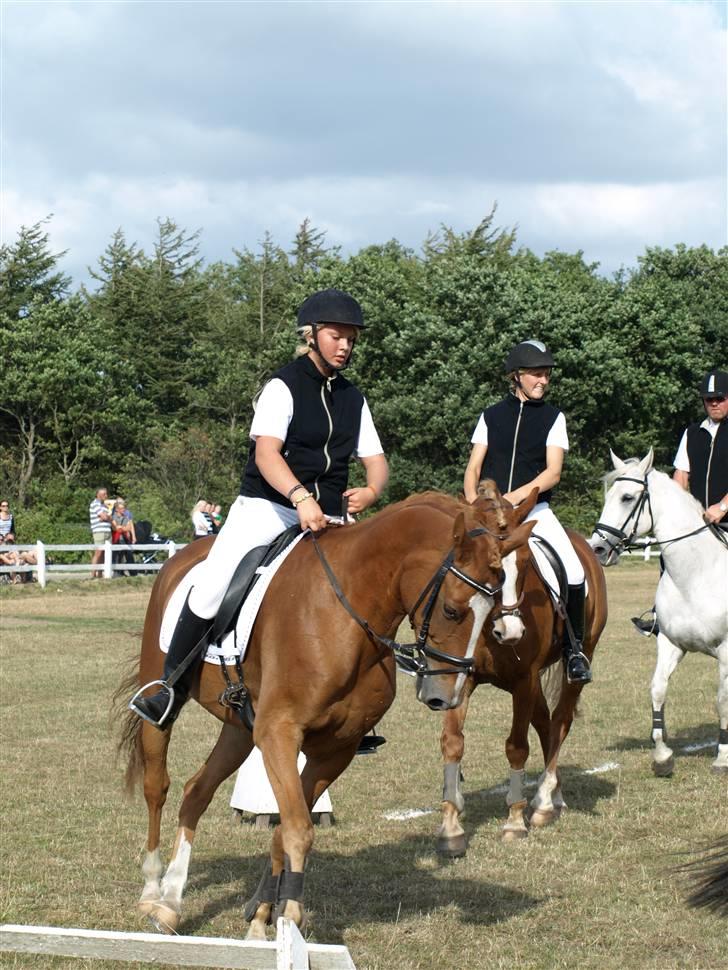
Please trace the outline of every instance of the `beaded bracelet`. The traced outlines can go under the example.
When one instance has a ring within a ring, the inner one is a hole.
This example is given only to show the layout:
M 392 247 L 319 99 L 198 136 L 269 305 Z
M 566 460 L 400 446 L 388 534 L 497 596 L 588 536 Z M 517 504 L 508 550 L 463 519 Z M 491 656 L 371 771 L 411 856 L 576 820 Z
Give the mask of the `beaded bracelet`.
M 303 502 L 310 498 L 314 498 L 313 493 L 307 491 L 303 496 L 295 500 L 292 500 L 292 504 L 294 508 Z

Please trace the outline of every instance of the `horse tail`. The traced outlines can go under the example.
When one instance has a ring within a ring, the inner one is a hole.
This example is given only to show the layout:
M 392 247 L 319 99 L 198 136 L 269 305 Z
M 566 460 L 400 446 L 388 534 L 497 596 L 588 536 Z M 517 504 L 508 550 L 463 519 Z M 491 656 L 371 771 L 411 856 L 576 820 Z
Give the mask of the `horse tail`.
M 138 687 L 139 679 L 139 658 L 137 654 L 130 662 L 129 667 L 113 696 L 111 717 L 115 725 L 118 725 L 117 757 L 126 761 L 124 788 L 127 795 L 132 796 L 143 772 L 143 756 L 141 738 L 142 719 L 128 708 L 128 700 Z
M 694 908 L 704 908 L 724 916 L 728 916 L 728 834 L 719 838 L 714 843 L 704 846 L 699 857 L 679 866 L 678 870 L 686 873 L 692 885 L 691 893 L 687 898 L 688 905 Z

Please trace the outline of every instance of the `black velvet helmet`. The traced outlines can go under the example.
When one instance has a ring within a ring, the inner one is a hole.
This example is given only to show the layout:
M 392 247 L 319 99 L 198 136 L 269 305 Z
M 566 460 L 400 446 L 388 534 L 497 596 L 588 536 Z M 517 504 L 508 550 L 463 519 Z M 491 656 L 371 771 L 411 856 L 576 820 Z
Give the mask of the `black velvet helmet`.
M 701 398 L 722 397 L 728 396 L 728 372 L 717 370 L 711 370 L 702 378 L 699 388 Z
M 508 374 L 520 369 L 532 369 L 555 366 L 554 359 L 550 352 L 542 342 L 534 339 L 530 339 L 522 342 L 511 348 L 505 361 L 505 372 Z
M 297 329 L 301 329 L 306 326 L 324 323 L 336 323 L 350 325 L 362 330 L 365 326 L 361 306 L 352 296 L 345 292 L 337 289 L 327 289 L 315 293 L 307 298 L 302 304 L 298 312 L 297 321 Z

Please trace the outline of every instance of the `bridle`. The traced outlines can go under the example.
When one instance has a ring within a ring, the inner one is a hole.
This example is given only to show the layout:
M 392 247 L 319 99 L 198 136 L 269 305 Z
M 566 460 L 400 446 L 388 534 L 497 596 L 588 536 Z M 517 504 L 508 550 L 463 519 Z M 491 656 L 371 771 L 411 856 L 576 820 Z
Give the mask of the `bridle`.
M 369 625 L 353 608 L 347 599 L 321 548 L 316 536 L 311 533 L 314 547 L 337 597 L 349 614 L 366 633 L 372 639 L 393 653 L 398 666 L 407 673 L 423 677 L 451 674 L 471 674 L 475 667 L 475 659 L 471 657 L 459 657 L 437 649 L 427 642 L 433 611 L 443 583 L 449 573 L 476 591 L 491 599 L 503 589 L 503 578 L 499 585 L 482 584 L 455 565 L 455 549 L 451 549 L 422 591 L 408 614 L 412 627 L 416 628 L 416 612 L 425 603 L 422 619 L 416 641 L 411 644 L 402 644 L 376 633 Z M 471 530 L 466 535 L 472 539 L 485 534 L 494 535 L 485 527 Z M 448 665 L 434 669 L 428 668 L 427 658 Z
M 621 481 L 631 482 L 640 485 L 642 490 L 638 499 L 622 524 L 621 528 L 615 528 L 603 522 L 597 522 L 593 531 L 610 545 L 609 557 L 614 553 L 619 554 L 632 545 L 636 535 L 638 524 L 643 510 L 646 504 L 650 517 L 650 527 L 647 532 L 654 531 L 654 521 L 646 474 L 645 479 L 628 476 L 619 476 L 614 479 L 614 483 Z M 611 541 L 611 537 L 616 538 L 616 542 Z M 627 532 L 628 526 L 632 530 Z
M 646 475 L 644 479 L 627 476 L 619 476 L 614 479 L 614 483 L 621 481 L 633 482 L 642 486 L 642 491 L 638 500 L 619 530 L 603 522 L 597 522 L 593 531 L 609 544 L 609 560 L 614 553 L 620 554 L 627 549 L 635 547 L 634 539 L 637 533 L 637 527 L 642 510 L 646 503 L 650 517 L 650 526 L 647 532 L 654 533 L 654 520 Z M 711 524 L 707 523 L 687 533 L 664 540 L 653 540 L 638 544 L 640 548 L 656 546 L 663 547 L 709 530 L 715 534 L 725 545 L 726 539 L 721 535 L 722 531 Z M 625 530 L 634 518 L 630 533 Z M 617 542 L 611 541 L 610 536 L 616 537 Z

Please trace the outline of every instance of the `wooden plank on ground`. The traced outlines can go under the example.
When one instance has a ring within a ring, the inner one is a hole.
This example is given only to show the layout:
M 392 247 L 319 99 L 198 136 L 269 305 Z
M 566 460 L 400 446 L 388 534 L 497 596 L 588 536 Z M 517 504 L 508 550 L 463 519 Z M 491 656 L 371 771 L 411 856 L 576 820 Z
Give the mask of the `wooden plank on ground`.
M 346 946 L 306 943 L 292 921 L 280 919 L 278 941 L 248 941 L 207 937 L 165 936 L 152 933 L 135 933 L 7 924 L 0 926 L 0 951 L 112 960 L 135 963 L 163 963 L 181 966 L 220 968 L 227 970 L 356 970 Z

